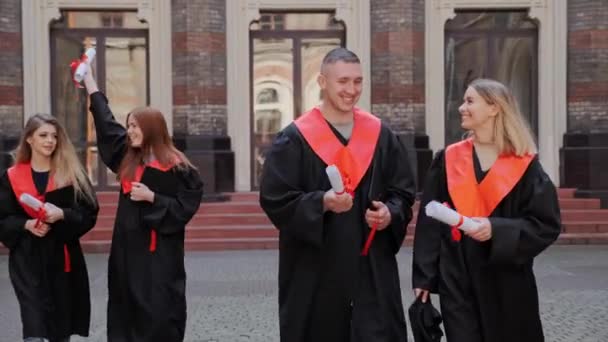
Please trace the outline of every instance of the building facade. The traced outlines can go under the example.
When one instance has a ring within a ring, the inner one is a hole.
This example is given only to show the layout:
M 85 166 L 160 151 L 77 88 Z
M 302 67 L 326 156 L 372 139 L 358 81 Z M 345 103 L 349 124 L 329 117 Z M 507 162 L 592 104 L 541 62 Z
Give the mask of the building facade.
M 462 136 L 457 109 L 468 83 L 476 77 L 491 77 L 506 83 L 515 94 L 538 139 L 540 161 L 557 186 L 579 188 L 579 196 L 608 196 L 608 178 L 602 176 L 608 167 L 608 0 L 305 0 L 0 0 L 0 168 L 10 163 L 8 152 L 13 148 L 25 120 L 34 113 L 47 112 L 59 117 L 78 147 L 93 182 L 100 190 L 116 187 L 116 179 L 99 161 L 86 95 L 72 84 L 67 65 L 87 47 L 97 47 L 96 72 L 100 86 L 107 94 L 119 122 L 135 106 L 150 105 L 159 108 L 164 114 L 177 145 L 200 167 L 208 193 L 215 197 L 227 192 L 256 190 L 266 148 L 279 130 L 322 99 L 316 80 L 321 58 L 332 47 L 347 46 L 362 58 L 365 84 L 360 104 L 387 122 L 409 148 L 421 184 L 434 152 Z

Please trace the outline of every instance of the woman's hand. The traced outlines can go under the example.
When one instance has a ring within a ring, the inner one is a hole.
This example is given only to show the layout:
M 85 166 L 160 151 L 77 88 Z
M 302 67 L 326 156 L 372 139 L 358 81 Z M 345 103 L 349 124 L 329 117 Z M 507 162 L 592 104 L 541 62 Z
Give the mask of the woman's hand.
M 89 69 L 87 73 L 85 75 L 83 82 L 87 91 L 89 95 L 99 91 L 98 86 L 94 78 L 93 77 L 93 70 L 90 64 L 90 62 L 86 61 L 87 65 Z
M 475 240 L 482 242 L 490 240 L 492 237 L 492 228 L 491 223 L 488 218 L 484 217 L 473 217 L 472 219 L 476 221 L 481 223 L 477 229 L 469 231 L 465 231 L 465 234 Z
M 146 201 L 152 203 L 154 202 L 154 192 L 151 191 L 145 184 L 137 182 L 132 182 L 132 189 L 130 195 L 131 200 L 136 201 Z
M 46 202 L 44 206 L 46 214 L 44 221 L 51 224 L 64 219 L 64 211 L 60 208 L 51 203 Z
M 38 237 L 43 237 L 49 232 L 50 228 L 50 226 L 46 223 L 42 222 L 38 222 L 38 220 L 36 219 L 31 219 L 26 221 L 25 226 L 24 228 L 28 231 L 34 235 Z

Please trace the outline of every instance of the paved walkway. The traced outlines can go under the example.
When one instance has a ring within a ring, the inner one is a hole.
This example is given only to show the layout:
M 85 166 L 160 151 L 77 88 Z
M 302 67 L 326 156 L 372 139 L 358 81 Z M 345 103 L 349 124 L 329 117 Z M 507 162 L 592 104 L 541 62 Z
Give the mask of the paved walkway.
M 186 263 L 188 274 L 188 316 L 186 341 L 191 342 L 267 342 L 278 341 L 277 294 L 277 251 L 233 251 L 229 252 L 206 252 L 188 253 Z M 540 292 L 540 304 L 547 342 L 608 342 L 608 246 L 554 246 L 537 258 L 536 271 Z M 87 256 L 92 288 L 92 313 L 91 336 L 87 339 L 73 337 L 72 341 L 105 341 L 107 255 L 92 254 Z M 18 305 L 8 278 L 7 256 L 0 257 L 0 342 L 19 341 L 21 333 Z M 404 300 L 407 306 L 413 299 L 410 288 L 411 248 L 404 248 L 399 254 Z

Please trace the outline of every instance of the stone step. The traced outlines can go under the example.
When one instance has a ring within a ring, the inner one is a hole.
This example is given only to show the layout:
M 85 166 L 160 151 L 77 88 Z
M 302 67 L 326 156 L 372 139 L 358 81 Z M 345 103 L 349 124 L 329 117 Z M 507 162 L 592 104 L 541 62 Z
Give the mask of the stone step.
M 202 212 L 193 217 L 189 224 L 193 226 L 223 226 L 266 225 L 270 225 L 271 223 L 267 216 L 263 213 L 258 212 L 248 213 L 232 213 L 228 212 L 212 213 Z M 582 223 L 589 222 L 597 225 L 608 224 L 608 210 L 602 209 L 562 209 L 561 214 L 563 223 Z M 95 229 L 102 228 L 110 228 L 114 226 L 115 214 L 107 215 L 102 214 L 98 216 L 97 224 Z M 417 218 L 417 212 L 414 212 L 412 223 L 415 223 Z
M 263 214 L 264 212 L 257 201 L 231 201 L 227 202 L 219 202 L 203 203 L 196 214 L 220 214 L 224 213 L 228 214 L 235 213 L 242 214 L 246 213 Z M 600 199 L 568 198 L 560 198 L 560 208 L 563 210 L 600 209 Z M 117 202 L 115 198 L 107 201 L 100 201 L 100 210 L 99 215 L 115 215 L 117 210 Z M 419 209 L 419 201 L 416 201 L 412 208 L 415 214 Z
M 245 238 L 278 237 L 279 232 L 271 225 L 241 225 L 219 226 L 195 226 L 189 225 L 186 229 L 186 239 L 197 238 Z M 608 233 L 608 222 L 563 222 L 562 232 L 567 233 Z M 111 240 L 113 228 L 96 228 L 85 235 L 82 239 L 83 241 L 100 240 Z M 415 224 L 412 223 L 407 226 L 407 236 L 413 235 L 415 231 Z
M 269 225 L 251 225 L 249 226 L 202 226 L 195 227 L 191 226 L 187 226 L 185 236 L 187 240 L 191 239 L 210 238 L 224 238 L 228 239 L 233 238 L 261 238 L 278 237 L 279 232 L 273 227 Z M 81 241 L 111 240 L 113 229 L 111 228 L 96 228 L 85 234 L 81 239 Z
M 249 213 L 256 214 L 264 214 L 264 213 L 258 202 L 216 202 L 212 203 L 202 203 L 196 215 L 213 214 L 245 214 Z M 115 215 L 117 211 L 117 204 L 112 202 L 113 203 L 100 203 L 100 210 L 98 215 Z
M 220 238 L 204 238 L 188 239 L 185 243 L 185 247 L 187 251 L 235 250 L 262 249 L 278 249 L 278 238 L 274 237 L 264 237 L 262 238 L 238 238 L 234 239 Z M 562 233 L 555 243 L 562 245 L 591 244 L 608 245 L 608 233 Z M 111 241 L 107 240 L 89 240 L 87 241 L 81 241 L 81 245 L 86 253 L 109 253 Z M 404 242 L 404 246 L 412 246 L 413 236 L 408 234 Z M 8 250 L 0 244 L 0 254 L 8 254 Z
M 589 244 L 604 245 L 608 245 L 608 233 L 561 233 L 555 244 L 568 245 L 584 245 Z
M 559 201 L 560 209 L 564 210 L 565 209 L 600 209 L 600 200 L 592 198 L 588 199 L 578 198 L 560 198 Z
M 218 204 L 224 203 L 235 202 L 253 202 L 258 203 L 259 199 L 259 192 L 236 192 L 232 193 L 223 193 L 231 199 L 227 202 L 219 202 Z M 97 196 L 100 203 L 118 203 L 118 191 L 103 191 L 101 192 L 97 192 Z M 568 188 L 557 188 L 558 197 L 561 199 L 574 199 L 576 189 Z M 212 203 L 205 203 L 205 205 L 213 204 Z
M 604 221 L 608 223 L 608 210 L 604 209 L 565 209 L 561 211 L 561 215 L 562 221 L 567 222 L 577 221 L 588 222 L 599 222 Z
M 562 224 L 564 233 L 608 233 L 608 222 L 604 221 L 598 222 L 568 222 L 564 221 Z
M 270 221 L 265 214 L 257 214 L 213 214 L 195 215 L 189 223 L 190 225 L 199 226 L 237 225 L 249 225 L 270 224 Z M 100 215 L 98 217 L 96 227 L 114 227 L 115 215 Z

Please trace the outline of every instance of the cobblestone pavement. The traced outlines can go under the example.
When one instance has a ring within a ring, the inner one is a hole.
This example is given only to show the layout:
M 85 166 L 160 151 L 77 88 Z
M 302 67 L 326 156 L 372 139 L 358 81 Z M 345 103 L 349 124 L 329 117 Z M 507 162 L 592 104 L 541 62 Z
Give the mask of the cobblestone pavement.
M 267 342 L 278 341 L 277 296 L 277 251 L 231 251 L 227 252 L 191 252 L 187 254 L 186 264 L 188 273 L 188 316 L 186 342 Z M 535 268 L 540 292 L 540 304 L 547 342 L 608 342 L 608 246 L 554 246 L 540 256 L 537 260 Z M 92 254 L 86 256 L 90 272 L 92 299 L 92 315 L 91 334 L 90 338 L 73 338 L 72 342 L 91 341 L 100 342 L 105 340 L 106 281 L 107 255 Z M 19 341 L 21 328 L 18 306 L 8 278 L 7 256 L 0 256 L 0 342 Z M 398 254 L 405 305 L 409 304 L 413 299 L 410 289 L 411 248 L 405 248 Z

